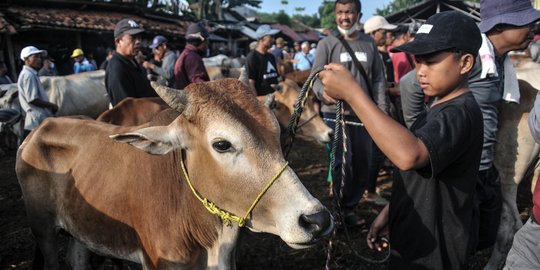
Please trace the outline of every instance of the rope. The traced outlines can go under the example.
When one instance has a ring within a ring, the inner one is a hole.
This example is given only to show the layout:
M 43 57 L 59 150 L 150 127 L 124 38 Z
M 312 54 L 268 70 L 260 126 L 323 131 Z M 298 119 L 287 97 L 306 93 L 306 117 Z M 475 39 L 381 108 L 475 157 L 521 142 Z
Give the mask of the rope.
M 384 258 L 380 260 L 375 260 L 364 256 L 358 253 L 358 251 L 352 247 L 349 232 L 346 225 L 339 198 L 341 198 L 344 185 L 345 169 L 346 162 L 347 146 L 346 142 L 347 136 L 345 126 L 348 122 L 343 119 L 344 111 L 343 102 L 339 100 L 336 104 L 336 117 L 334 121 L 336 123 L 334 129 L 334 139 L 332 145 L 330 165 L 331 171 L 334 168 L 337 148 L 340 134 L 342 137 L 342 149 L 341 184 L 338 191 L 336 185 L 332 186 L 334 195 L 334 202 L 337 207 L 337 215 L 342 224 L 344 229 L 347 247 L 351 250 L 354 255 L 367 263 L 378 264 L 386 262 L 389 258 L 391 254 L 390 244 L 386 238 L 381 238 L 381 241 L 386 242 L 388 251 Z M 336 234 L 334 233 L 329 241 L 329 247 L 327 253 L 327 259 L 325 269 L 330 270 L 331 254 L 332 248 L 334 245 L 334 238 Z
M 308 90 L 313 88 L 313 84 L 318 74 L 325 69 L 321 67 L 312 71 L 304 84 L 294 105 L 294 110 L 288 125 L 286 136 L 287 140 L 284 144 L 284 156 L 287 157 L 291 149 L 295 138 L 299 120 L 309 93 Z M 342 162 L 342 178 L 345 176 L 344 166 L 346 162 L 346 151 L 347 153 L 346 140 L 347 136 L 345 130 L 345 125 L 358 126 L 363 126 L 362 123 L 343 120 L 344 110 L 342 101 L 336 103 L 336 119 L 323 119 L 327 121 L 332 121 L 336 123 L 334 129 L 334 138 L 331 151 L 331 171 L 335 164 L 335 155 L 338 143 L 338 137 L 341 132 L 343 139 L 342 145 L 343 149 Z M 388 243 L 388 252 L 383 260 L 374 260 L 361 255 L 351 246 L 351 242 L 347 228 L 344 226 L 346 238 L 346 244 L 355 256 L 366 262 L 375 264 L 387 261 L 390 256 L 390 244 L 384 237 L 382 241 Z M 338 210 L 337 215 L 342 224 L 345 224 L 343 215 L 341 211 L 340 199 L 342 196 L 344 181 L 342 180 L 339 190 L 336 190 L 337 186 L 333 185 L 334 193 L 338 195 L 334 197 L 334 202 Z M 326 258 L 325 269 L 330 270 L 330 264 L 332 260 L 332 251 L 334 247 L 335 238 L 337 234 L 337 228 L 335 228 L 329 241 Z M 306 124 L 307 121 L 301 124 Z
M 251 213 L 262 197 L 278 178 L 288 165 L 287 161 L 272 178 L 262 191 L 259 194 L 247 211 L 244 217 L 240 217 L 233 214 L 220 208 L 214 203 L 206 198 L 202 197 L 198 191 L 194 188 L 188 175 L 185 166 L 182 153 L 180 155 L 180 161 L 182 170 L 185 178 L 192 192 L 196 197 L 204 206 L 209 212 L 220 217 L 224 224 L 228 226 L 232 226 L 232 221 L 238 223 L 239 227 L 245 226 L 245 222 L 248 218 Z
M 344 124 L 352 126 L 364 126 L 364 124 L 359 122 L 351 121 L 344 121 Z M 335 119 L 327 118 L 323 118 L 324 121 L 335 122 L 337 121 Z
M 294 106 L 294 110 L 288 125 L 286 136 L 287 139 L 284 144 L 284 148 L 283 152 L 285 157 L 287 157 L 291 149 L 296 136 L 296 133 L 299 127 L 298 124 L 306 102 L 309 95 L 309 91 L 308 90 L 313 88 L 313 84 L 319 73 L 325 69 L 323 67 L 312 70 L 306 81 L 302 87 Z

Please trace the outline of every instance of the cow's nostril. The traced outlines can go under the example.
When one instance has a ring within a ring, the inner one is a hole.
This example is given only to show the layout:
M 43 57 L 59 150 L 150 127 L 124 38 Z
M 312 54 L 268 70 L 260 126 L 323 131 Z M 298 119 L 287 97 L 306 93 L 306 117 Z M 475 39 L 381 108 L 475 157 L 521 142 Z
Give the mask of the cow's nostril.
M 317 238 L 325 235 L 329 233 L 333 224 L 331 216 L 329 212 L 324 210 L 317 213 L 308 215 L 301 215 L 299 221 L 301 226 L 305 228 L 310 232 Z

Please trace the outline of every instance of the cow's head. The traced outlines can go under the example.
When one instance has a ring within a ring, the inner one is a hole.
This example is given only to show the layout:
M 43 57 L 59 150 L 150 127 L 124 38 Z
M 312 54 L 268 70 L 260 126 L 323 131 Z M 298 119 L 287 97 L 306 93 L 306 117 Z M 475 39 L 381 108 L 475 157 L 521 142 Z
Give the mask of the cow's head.
M 185 154 L 188 174 L 198 192 L 221 208 L 238 216 L 243 216 L 256 198 L 275 174 L 286 163 L 282 154 L 279 141 L 279 126 L 271 111 L 257 100 L 244 83 L 234 79 L 226 79 L 213 82 L 192 84 L 185 90 L 177 90 L 154 85 L 155 89 L 170 107 L 182 113 L 168 126 L 157 126 L 140 129 L 129 133 L 112 136 L 114 140 L 125 142 L 152 154 L 162 155 L 177 149 L 182 149 Z M 329 233 L 333 225 L 330 214 L 320 202 L 310 195 L 291 168 L 287 167 L 258 203 L 246 223 L 251 230 L 272 233 L 278 235 L 289 245 L 297 248 L 307 246 L 319 238 Z M 178 169 L 180 174 L 180 163 Z
M 15 149 L 22 140 L 24 120 L 24 114 L 22 111 L 18 97 L 18 88 L 16 83 L 12 84 L 0 85 L 0 110 L 3 110 L 0 122 L 0 138 L 5 139 L 5 146 L 10 149 Z
M 329 142 L 332 131 L 323 121 L 315 109 L 313 99 L 308 97 L 301 116 L 298 126 L 297 136 L 307 141 L 316 141 L 322 144 Z M 292 114 L 294 111 L 294 105 L 300 93 L 300 88 L 292 81 L 288 79 L 280 83 L 281 87 L 279 91 L 274 92 L 276 106 L 273 110 L 278 120 L 283 126 L 287 127 Z

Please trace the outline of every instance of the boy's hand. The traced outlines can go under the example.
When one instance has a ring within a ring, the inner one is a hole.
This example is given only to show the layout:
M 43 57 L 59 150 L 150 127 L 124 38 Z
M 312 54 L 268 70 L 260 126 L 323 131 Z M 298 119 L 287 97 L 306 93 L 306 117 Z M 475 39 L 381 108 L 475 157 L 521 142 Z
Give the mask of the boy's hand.
M 388 204 L 381 212 L 373 222 L 368 232 L 366 240 L 368 246 L 372 249 L 377 249 L 377 251 L 381 251 L 383 249 L 388 247 L 388 243 L 381 240 L 381 236 L 388 236 L 388 221 L 389 209 Z
M 332 98 L 333 97 L 327 96 L 329 95 L 325 92 L 327 91 L 323 91 L 322 98 L 322 102 L 328 105 L 336 104 L 337 102 L 337 100 Z
M 351 86 L 355 85 L 359 86 L 350 72 L 347 68 L 340 64 L 332 63 L 324 66 L 325 70 L 319 73 L 318 75 L 324 87 L 324 91 L 323 96 L 326 96 L 334 100 L 348 100 L 350 94 L 356 92 L 351 90 Z

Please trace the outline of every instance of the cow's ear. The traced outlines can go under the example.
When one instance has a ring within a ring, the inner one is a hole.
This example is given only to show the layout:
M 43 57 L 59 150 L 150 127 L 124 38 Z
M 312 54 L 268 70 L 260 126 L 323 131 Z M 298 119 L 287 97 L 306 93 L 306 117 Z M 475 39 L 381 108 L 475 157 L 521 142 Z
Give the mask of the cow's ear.
M 174 130 L 170 127 L 166 126 L 158 126 L 154 127 L 150 127 L 137 130 L 131 132 L 109 136 L 114 140 L 120 142 L 127 143 L 140 149 L 148 153 L 156 155 L 163 155 L 177 148 L 185 148 L 185 140 L 180 137 L 186 137 L 178 134 L 178 130 Z

